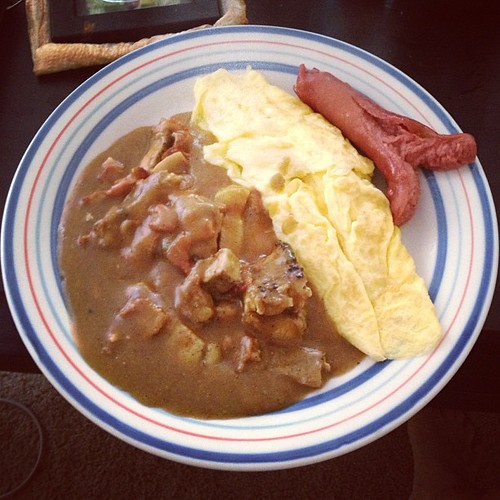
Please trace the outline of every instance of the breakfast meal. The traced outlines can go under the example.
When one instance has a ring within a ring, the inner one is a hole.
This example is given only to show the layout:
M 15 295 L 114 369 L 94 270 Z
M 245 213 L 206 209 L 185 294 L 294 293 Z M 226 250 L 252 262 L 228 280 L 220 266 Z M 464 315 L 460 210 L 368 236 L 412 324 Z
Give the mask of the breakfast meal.
M 256 70 L 232 73 L 222 69 L 198 79 L 194 87 L 195 103 L 193 111 L 162 119 L 155 127 L 140 127 L 119 139 L 84 168 L 67 201 L 59 227 L 59 258 L 62 277 L 72 316 L 74 335 L 82 355 L 96 371 L 146 405 L 161 407 L 177 414 L 203 418 L 227 418 L 260 414 L 284 408 L 324 385 L 327 380 L 353 369 L 366 355 L 377 361 L 418 356 L 436 347 L 443 333 L 423 279 L 416 272 L 414 261 L 404 245 L 388 199 L 371 181 L 375 164 L 357 150 L 334 124 L 296 97 L 271 84 Z M 296 87 L 298 94 L 313 95 L 312 87 L 302 86 L 303 67 Z

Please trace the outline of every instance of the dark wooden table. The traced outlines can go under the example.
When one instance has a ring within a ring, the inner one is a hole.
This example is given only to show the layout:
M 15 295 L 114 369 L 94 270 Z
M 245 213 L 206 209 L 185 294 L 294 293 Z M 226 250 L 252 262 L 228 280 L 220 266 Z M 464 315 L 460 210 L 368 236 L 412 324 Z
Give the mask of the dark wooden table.
M 487 176 L 496 202 L 500 203 L 500 170 L 499 165 L 500 117 L 500 7 L 496 1 L 458 2 L 447 0 L 247 0 L 247 14 L 251 23 L 292 27 L 320 33 L 353 44 L 386 60 L 413 78 L 431 93 L 451 114 L 461 127 L 475 136 L 479 147 L 479 157 Z M 57 105 L 72 91 L 99 68 L 87 68 L 39 77 L 33 75 L 23 3 L 5 12 L 0 27 L 0 162 L 2 174 L 0 178 L 0 204 L 3 208 L 10 183 L 21 157 L 36 132 Z M 471 410 L 500 411 L 500 372 L 497 358 L 500 351 L 500 297 L 498 286 L 482 333 L 470 355 L 452 380 L 431 404 Z M 19 371 L 38 371 L 24 346 L 12 320 L 3 289 L 0 298 L 0 370 Z

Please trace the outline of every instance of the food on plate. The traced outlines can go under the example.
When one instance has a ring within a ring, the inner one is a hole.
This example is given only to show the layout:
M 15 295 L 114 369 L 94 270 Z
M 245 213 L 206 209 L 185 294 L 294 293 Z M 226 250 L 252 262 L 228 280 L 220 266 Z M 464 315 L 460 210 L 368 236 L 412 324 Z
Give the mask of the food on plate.
M 417 275 L 413 259 L 403 245 L 399 228 L 394 225 L 387 197 L 372 184 L 373 162 L 359 153 L 332 124 L 294 96 L 268 83 L 262 74 L 252 70 L 236 73 L 220 70 L 196 81 L 194 111 L 163 119 L 154 127 L 140 127 L 119 139 L 85 168 L 69 196 L 59 227 L 59 254 L 61 274 L 73 319 L 74 334 L 81 353 L 95 370 L 146 405 L 158 406 L 178 414 L 206 418 L 225 418 L 266 413 L 289 406 L 334 377 L 354 368 L 367 354 L 376 360 L 414 356 L 431 350 L 441 338 L 441 328 L 422 278 Z
M 395 224 L 400 225 L 411 219 L 418 202 L 420 189 L 417 167 L 444 170 L 454 168 L 473 162 L 478 150 L 473 136 L 463 133 L 447 135 L 438 134 L 430 128 L 412 119 L 387 111 L 346 83 L 329 73 L 313 69 L 309 70 L 301 64 L 295 87 L 296 92 L 299 98 L 317 112 L 321 113 L 328 121 L 340 128 L 345 136 L 366 155 L 371 158 L 385 177 L 387 185 L 386 193 L 389 200 Z
M 204 157 L 210 163 L 225 168 L 234 182 L 248 189 L 257 189 L 270 216 L 278 239 L 290 245 L 304 271 L 312 289 L 321 299 L 338 332 L 359 349 L 376 360 L 403 358 L 421 354 L 435 346 L 443 333 L 423 280 L 416 272 L 414 261 L 402 243 L 400 230 L 394 223 L 387 198 L 370 180 L 374 167 L 372 162 L 360 154 L 343 136 L 340 130 L 297 98 L 270 83 L 256 70 L 234 74 L 222 69 L 198 79 L 195 85 L 196 101 L 192 117 L 192 123 L 214 136 L 215 142 L 204 147 Z
M 59 227 L 59 253 L 61 273 L 72 315 L 75 339 L 84 358 L 110 382 L 127 391 L 146 405 L 163 407 L 177 414 L 206 418 L 224 418 L 266 413 L 288 406 L 323 385 L 330 378 L 350 370 L 365 356 L 338 334 L 317 294 L 313 292 L 291 245 L 278 239 L 257 190 L 232 183 L 223 169 L 205 162 L 201 149 L 214 138 L 189 124 L 189 113 L 161 120 L 157 126 L 140 128 L 124 136 L 88 165 L 72 190 Z

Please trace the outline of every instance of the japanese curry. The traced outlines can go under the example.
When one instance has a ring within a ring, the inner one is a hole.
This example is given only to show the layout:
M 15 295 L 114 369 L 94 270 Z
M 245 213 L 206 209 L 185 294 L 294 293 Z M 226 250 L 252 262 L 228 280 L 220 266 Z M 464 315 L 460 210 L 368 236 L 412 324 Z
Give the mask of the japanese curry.
M 258 192 L 232 183 L 224 170 L 204 162 L 202 148 L 211 138 L 189 125 L 189 114 L 161 120 L 154 128 L 139 128 L 120 139 L 85 168 L 68 201 L 59 227 L 60 267 L 73 320 L 75 338 L 83 356 L 95 370 L 146 405 L 162 407 L 174 413 L 203 418 L 224 418 L 260 414 L 287 407 L 323 385 L 325 381 L 352 368 L 364 355 L 338 335 L 289 245 L 278 240 Z

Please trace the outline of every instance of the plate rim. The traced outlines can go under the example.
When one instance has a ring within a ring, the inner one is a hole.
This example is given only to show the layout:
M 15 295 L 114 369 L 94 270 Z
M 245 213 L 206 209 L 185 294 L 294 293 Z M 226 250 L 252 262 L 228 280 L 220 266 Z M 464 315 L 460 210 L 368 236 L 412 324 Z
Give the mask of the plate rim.
M 15 191 L 17 184 L 21 190 L 24 180 L 23 164 L 26 171 L 29 167 L 29 153 L 33 150 L 34 155 L 36 146 L 44 140 L 44 132 L 47 127 L 47 134 L 51 127 L 56 123 L 58 118 L 56 111 L 62 116 L 65 106 L 70 107 L 76 98 L 78 91 L 82 94 L 88 89 L 101 80 L 104 76 L 117 70 L 123 65 L 133 60 L 137 57 L 141 57 L 151 51 L 157 50 L 158 48 L 181 42 L 185 39 L 193 40 L 192 39 L 208 35 L 210 31 L 234 33 L 238 32 L 246 32 L 266 34 L 281 32 L 281 33 L 306 35 L 308 39 L 328 41 L 328 45 L 338 43 L 344 47 L 349 47 L 351 52 L 356 55 L 363 53 L 370 59 L 374 58 L 383 65 L 384 69 L 388 67 L 393 68 L 396 72 L 422 89 L 438 106 L 451 119 L 451 123 L 459 130 L 461 130 L 441 104 L 416 82 L 410 77 L 402 72 L 386 61 L 371 53 L 348 43 L 328 36 L 292 28 L 244 25 L 246 26 L 236 26 L 215 28 L 211 28 L 206 31 L 202 30 L 198 32 L 188 33 L 182 33 L 162 41 L 160 41 L 145 47 L 136 53 L 129 54 L 98 71 L 71 93 L 61 103 L 47 119 L 40 128 L 28 147 L 19 165 L 11 185 L 5 206 L 4 215 L 2 222 L 1 240 L 2 258 L 2 275 L 9 307 L 15 320 L 20 335 L 35 361 L 39 360 L 41 362 L 42 353 L 36 349 L 36 346 L 32 345 L 24 330 L 25 326 L 17 315 L 18 314 L 16 300 L 8 282 L 10 269 L 6 269 L 6 252 L 8 224 L 15 218 L 15 214 L 11 213 L 13 209 Z M 493 257 L 493 265 L 490 274 L 490 279 L 487 288 L 484 292 L 486 298 L 486 302 L 491 303 L 498 264 L 498 232 L 496 224 L 496 214 L 492 197 L 487 180 L 480 164 L 479 159 L 476 160 L 482 174 L 484 184 L 480 184 L 484 189 L 490 211 L 489 214 L 491 217 L 490 225 L 494 228 L 491 253 Z M 459 366 L 460 366 L 475 342 L 487 314 L 488 307 L 483 308 L 478 313 L 484 317 L 479 328 L 477 319 L 474 328 L 477 332 L 473 334 L 474 338 L 472 342 L 468 341 L 468 349 L 466 353 L 462 347 L 461 353 Z M 445 374 L 449 376 L 438 389 L 434 384 L 435 393 L 425 403 L 425 404 L 437 394 L 453 375 L 458 367 L 450 374 L 451 366 Z M 49 379 L 59 389 L 59 382 L 54 382 L 53 378 L 56 379 L 51 371 Z M 76 401 L 68 394 L 63 394 L 74 406 Z M 375 436 L 371 434 L 366 438 L 369 442 L 382 436 Z M 286 465 L 293 466 L 297 466 L 297 463 L 290 464 L 290 461 L 296 460 L 292 458 Z M 190 460 L 187 462 L 194 465 L 205 466 L 200 463 L 194 463 Z M 316 461 L 317 460 L 306 460 L 302 465 Z M 269 469 L 274 468 L 266 463 L 264 468 Z M 281 462 L 277 468 L 286 468 Z M 175 460 L 181 461 L 179 456 L 175 456 Z M 66 382 L 67 380 L 63 373 L 60 372 Z M 210 462 L 211 468 L 214 468 L 214 463 Z M 123 439 L 123 433 L 118 435 Z M 452 364 L 456 365 L 457 360 Z M 476 183 L 480 183 L 477 178 Z M 402 419 L 407 414 L 403 414 Z M 45 370 L 42 370 L 46 376 Z M 21 329 L 18 325 L 22 325 Z M 32 333 L 36 336 L 36 332 Z M 59 369 L 55 364 L 55 368 Z M 79 408 L 81 412 L 83 408 Z M 368 439 L 371 435 L 372 439 Z M 233 463 L 233 467 L 237 466 Z M 390 430 L 397 425 L 394 425 Z

